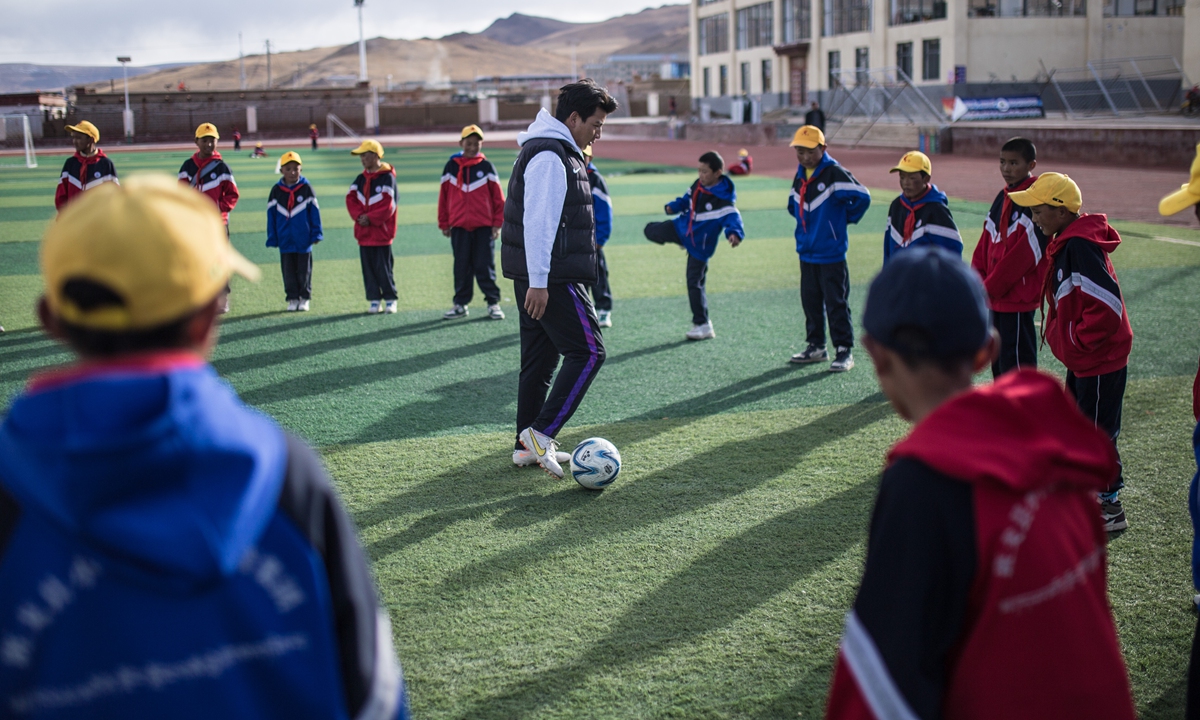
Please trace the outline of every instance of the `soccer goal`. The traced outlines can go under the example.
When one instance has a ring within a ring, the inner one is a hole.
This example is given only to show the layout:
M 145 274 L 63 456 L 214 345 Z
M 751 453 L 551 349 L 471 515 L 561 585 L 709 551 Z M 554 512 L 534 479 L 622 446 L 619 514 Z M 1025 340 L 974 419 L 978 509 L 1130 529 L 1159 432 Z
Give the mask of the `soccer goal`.
M 23 155 L 0 155 L 0 167 L 16 167 L 37 168 L 37 160 L 28 115 L 0 115 L 0 147 L 23 147 Z

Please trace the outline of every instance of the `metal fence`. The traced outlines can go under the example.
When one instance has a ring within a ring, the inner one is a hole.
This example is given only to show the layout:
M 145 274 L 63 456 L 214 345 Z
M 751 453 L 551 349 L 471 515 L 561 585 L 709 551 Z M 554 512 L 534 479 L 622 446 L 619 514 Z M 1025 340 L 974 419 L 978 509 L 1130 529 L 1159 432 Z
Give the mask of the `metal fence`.
M 1171 56 L 1148 56 L 1090 62 L 1079 68 L 1057 68 L 1047 71 L 1050 85 L 1068 117 L 1077 117 L 1101 114 L 1124 115 L 1141 115 L 1166 112 L 1177 109 L 1183 88 L 1191 85 L 1176 59 Z
M 854 147 L 880 122 L 941 127 L 947 123 L 945 112 L 913 85 L 906 73 L 897 66 L 869 70 L 851 69 L 832 71 L 833 86 L 825 96 L 825 110 L 827 117 L 842 120 L 853 119 L 857 121 L 851 125 L 845 124 L 831 125 L 829 138 L 835 137 L 844 130 L 858 134 L 848 142 Z

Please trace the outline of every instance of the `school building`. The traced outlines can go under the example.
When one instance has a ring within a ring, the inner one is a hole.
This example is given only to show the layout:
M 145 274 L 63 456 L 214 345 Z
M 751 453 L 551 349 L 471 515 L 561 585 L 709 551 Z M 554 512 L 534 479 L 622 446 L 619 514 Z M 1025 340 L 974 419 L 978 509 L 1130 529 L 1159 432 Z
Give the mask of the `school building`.
M 872 70 L 897 67 L 918 87 L 956 84 L 1028 82 L 1056 68 L 1083 68 L 1090 62 L 1149 56 L 1172 56 L 1192 82 L 1200 82 L 1200 0 L 690 0 L 691 91 L 693 99 L 741 97 L 761 98 L 764 110 L 782 105 L 803 106 L 820 91 L 866 79 Z

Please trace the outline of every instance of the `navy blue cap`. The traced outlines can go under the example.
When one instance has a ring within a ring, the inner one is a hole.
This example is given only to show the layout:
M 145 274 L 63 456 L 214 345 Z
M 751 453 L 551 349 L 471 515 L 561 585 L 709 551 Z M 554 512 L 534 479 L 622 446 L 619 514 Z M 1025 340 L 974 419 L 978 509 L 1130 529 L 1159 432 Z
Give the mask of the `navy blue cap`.
M 896 329 L 906 326 L 921 329 L 932 345 L 928 349 L 934 358 L 955 358 L 972 355 L 986 344 L 991 330 L 991 323 L 985 288 L 977 273 L 955 254 L 936 246 L 926 246 L 909 249 L 891 257 L 870 285 L 863 316 L 864 329 L 873 339 L 898 352 L 912 351 L 895 338 Z

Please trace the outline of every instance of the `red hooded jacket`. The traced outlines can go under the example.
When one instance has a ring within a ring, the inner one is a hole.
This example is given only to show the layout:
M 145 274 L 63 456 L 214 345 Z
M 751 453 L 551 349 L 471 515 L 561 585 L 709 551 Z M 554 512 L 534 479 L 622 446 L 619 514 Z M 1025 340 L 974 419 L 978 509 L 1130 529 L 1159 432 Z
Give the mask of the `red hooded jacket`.
M 368 219 L 368 225 L 354 224 L 354 235 L 360 246 L 384 246 L 391 245 L 395 236 L 397 224 L 396 179 L 394 168 L 389 163 L 380 163 L 380 169 L 375 172 L 364 172 L 359 174 L 346 195 L 346 205 L 351 218 L 355 220 L 364 213 Z
M 1117 456 L 1110 440 L 1087 420 L 1055 379 L 1030 369 L 1007 374 L 991 385 L 974 388 L 944 402 L 890 452 L 871 526 L 863 581 L 846 625 L 828 703 L 827 718 L 970 718 L 974 720 L 1077 717 L 1132 720 L 1136 714 L 1106 590 L 1106 543 L 1095 494 L 1117 476 Z
M 983 231 L 972 257 L 971 264 L 983 279 L 991 309 L 996 312 L 1027 312 L 1040 308 L 1045 274 L 1049 263 L 1045 250 L 1048 240 L 1033 223 L 1030 209 L 1013 204 L 1009 198 L 1009 193 L 1027 189 L 1037 177 L 1031 177 L 1015 185 L 1004 189 L 997 195 L 985 220 Z
M 1117 277 L 1109 256 L 1121 242 L 1120 234 L 1107 223 L 1104 214 L 1083 214 L 1054 237 L 1046 249 L 1050 267 L 1043 287 L 1047 304 L 1043 323 L 1043 334 L 1054 355 L 1077 377 L 1090 377 L 1117 371 L 1126 366 L 1132 345 L 1133 334 Z
M 101 149 L 97 148 L 93 155 L 85 156 L 77 152 L 65 161 L 55 196 L 55 208 L 60 211 L 70 201 L 87 190 L 106 182 L 114 182 L 119 183 L 114 165 Z
M 451 157 L 444 168 L 438 202 L 438 226 L 443 232 L 453 227 L 472 230 L 482 227 L 500 228 L 503 224 L 504 197 L 495 169 L 482 153 L 467 159 L 460 153 Z
M 228 216 L 239 200 L 239 192 L 230 168 L 225 164 L 219 152 L 215 152 L 210 156 L 202 159 L 198 152 L 184 162 L 180 169 L 179 180 L 209 197 L 217 206 L 226 224 L 228 224 Z

